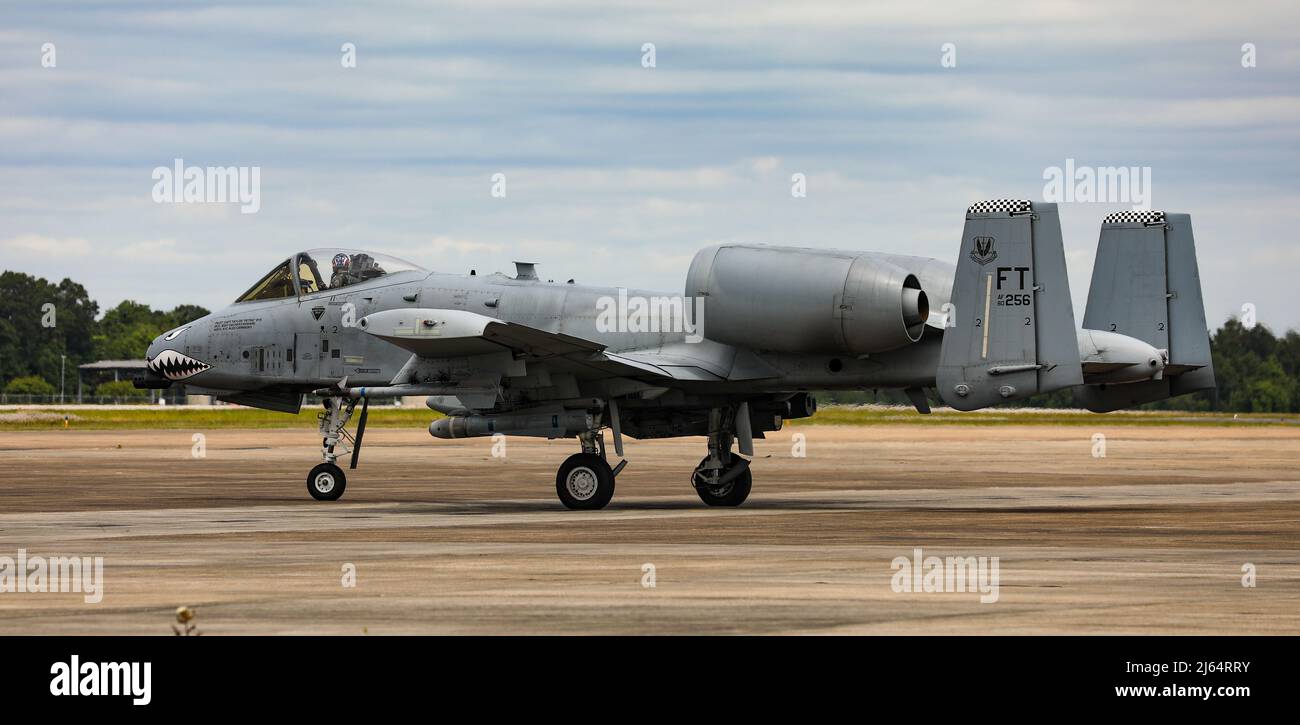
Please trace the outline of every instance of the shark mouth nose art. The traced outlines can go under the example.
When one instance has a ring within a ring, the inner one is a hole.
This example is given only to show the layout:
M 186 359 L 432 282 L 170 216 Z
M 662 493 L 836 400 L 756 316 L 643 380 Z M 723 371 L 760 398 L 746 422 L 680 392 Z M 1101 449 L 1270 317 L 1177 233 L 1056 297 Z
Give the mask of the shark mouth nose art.
M 210 365 L 173 350 L 168 349 L 161 352 L 155 357 L 147 362 L 149 369 L 171 380 L 179 380 L 187 378 L 209 369 Z

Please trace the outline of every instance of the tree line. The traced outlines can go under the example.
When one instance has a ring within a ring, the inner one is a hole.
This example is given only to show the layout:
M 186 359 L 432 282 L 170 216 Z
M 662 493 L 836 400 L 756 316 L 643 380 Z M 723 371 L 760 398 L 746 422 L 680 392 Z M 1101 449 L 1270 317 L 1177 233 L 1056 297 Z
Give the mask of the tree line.
M 66 355 L 67 380 L 76 381 L 76 365 L 97 360 L 138 360 L 156 336 L 208 314 L 206 308 L 183 304 L 165 312 L 128 299 L 99 316 L 99 307 L 80 284 L 65 278 L 57 284 L 19 272 L 6 271 L 0 274 L 0 389 L 7 393 L 56 394 L 60 372 L 60 356 Z M 1143 407 L 1187 410 L 1249 412 L 1300 412 L 1300 334 L 1295 329 L 1278 336 L 1262 323 L 1248 328 L 1236 319 L 1229 319 L 1210 336 L 1217 389 L 1149 404 Z M 879 402 L 907 403 L 905 396 L 888 391 L 838 392 L 821 394 L 821 400 L 846 403 Z M 1072 395 L 1067 389 L 1022 402 L 1017 405 L 1045 407 L 1072 407 Z
M 53 395 L 59 392 L 61 362 L 65 364 L 68 393 L 75 392 L 77 365 L 100 360 L 139 360 L 157 335 L 208 314 L 208 310 L 194 305 L 180 305 L 168 311 L 154 310 L 147 305 L 126 300 L 100 316 L 99 304 L 92 300 L 83 286 L 66 278 L 56 284 L 45 279 L 14 271 L 4 271 L 0 276 L 0 392 L 19 395 Z M 128 394 L 134 389 L 124 381 L 112 390 L 115 395 Z

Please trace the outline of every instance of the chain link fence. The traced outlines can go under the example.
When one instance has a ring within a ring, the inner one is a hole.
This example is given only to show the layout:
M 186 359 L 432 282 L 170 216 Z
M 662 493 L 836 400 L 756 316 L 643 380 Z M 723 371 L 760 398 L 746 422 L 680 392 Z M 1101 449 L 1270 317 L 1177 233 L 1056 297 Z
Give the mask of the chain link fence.
M 141 395 L 113 396 L 100 396 L 85 394 L 79 397 L 75 394 L 32 395 L 0 393 L 0 405 L 163 405 L 187 404 L 187 396 L 183 394 L 157 395 L 155 391 L 141 391 Z M 165 404 L 159 401 L 165 399 Z

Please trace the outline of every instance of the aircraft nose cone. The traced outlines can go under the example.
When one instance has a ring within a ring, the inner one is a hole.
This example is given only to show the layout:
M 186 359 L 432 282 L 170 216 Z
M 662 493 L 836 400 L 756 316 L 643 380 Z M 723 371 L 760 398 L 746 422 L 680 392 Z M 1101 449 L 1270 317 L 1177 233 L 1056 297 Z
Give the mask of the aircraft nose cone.
M 187 335 L 195 323 L 191 323 L 163 334 L 154 340 L 147 352 L 147 368 L 157 375 L 173 381 L 183 380 L 210 369 L 212 365 L 184 353 Z
M 152 341 L 146 353 L 146 361 L 152 361 L 158 357 L 166 348 L 167 343 L 163 341 L 163 335 L 160 335 Z
M 189 333 L 196 323 L 192 323 L 169 331 L 157 337 L 151 347 L 151 351 L 155 346 L 160 350 L 168 348 L 179 348 L 184 346 Z

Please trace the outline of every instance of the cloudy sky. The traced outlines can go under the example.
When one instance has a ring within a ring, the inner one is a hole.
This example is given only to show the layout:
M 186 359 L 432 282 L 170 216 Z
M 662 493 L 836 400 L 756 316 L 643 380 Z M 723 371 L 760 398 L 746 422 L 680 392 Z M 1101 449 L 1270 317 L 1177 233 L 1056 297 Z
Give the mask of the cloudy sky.
M 1294 2 L 778 2 L 767 4 L 689 0 L 498 2 L 42 2 L 0 5 L 0 268 L 81 281 L 105 308 L 128 298 L 167 308 L 183 302 L 222 307 L 293 250 L 323 246 L 355 246 L 395 254 L 440 271 L 509 271 L 513 259 L 536 261 L 543 277 L 680 291 L 689 259 L 700 246 L 721 241 L 754 241 L 907 253 L 955 259 L 966 204 L 990 197 L 1044 198 L 1044 170 L 1074 160 L 1079 166 L 1150 166 L 1154 208 L 1192 212 L 1211 326 L 1255 303 L 1260 320 L 1276 328 L 1300 327 L 1300 237 L 1300 5 Z M 154 168 L 187 165 L 260 167 L 260 211 L 246 215 L 234 204 L 167 204 L 152 200 Z M 1062 218 L 1076 306 L 1083 307 L 1101 217 L 1131 203 L 1064 203 Z M 807 197 L 791 196 L 791 176 L 807 178 Z M 490 194 L 497 173 L 506 175 L 506 197 Z M 643 67 L 644 44 L 654 43 L 655 67 Z M 342 64 L 347 42 L 355 46 L 356 68 Z M 947 43 L 955 47 L 955 68 L 942 64 Z M 1254 46 L 1254 67 L 1242 67 L 1246 43 Z

